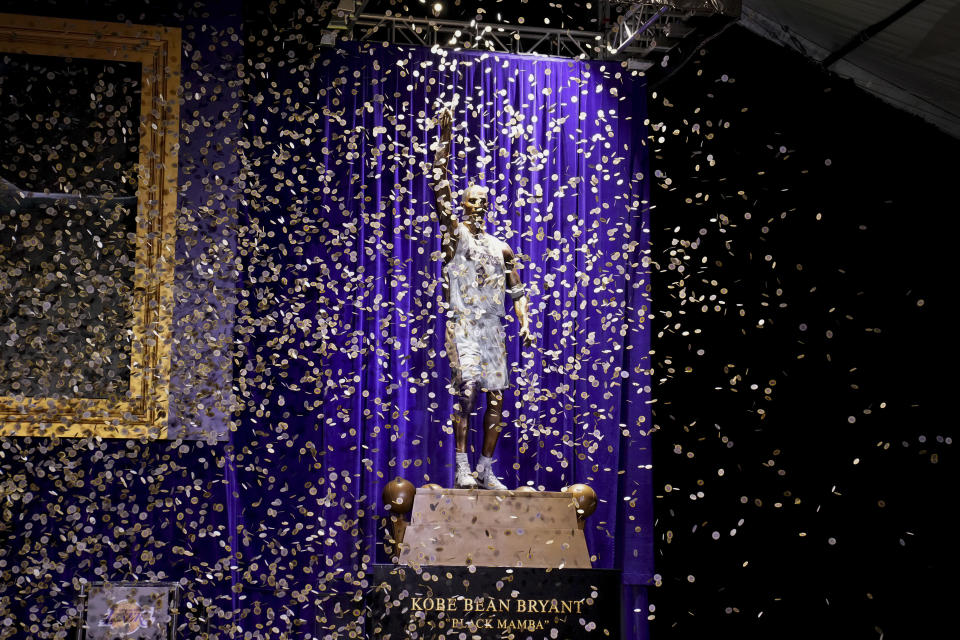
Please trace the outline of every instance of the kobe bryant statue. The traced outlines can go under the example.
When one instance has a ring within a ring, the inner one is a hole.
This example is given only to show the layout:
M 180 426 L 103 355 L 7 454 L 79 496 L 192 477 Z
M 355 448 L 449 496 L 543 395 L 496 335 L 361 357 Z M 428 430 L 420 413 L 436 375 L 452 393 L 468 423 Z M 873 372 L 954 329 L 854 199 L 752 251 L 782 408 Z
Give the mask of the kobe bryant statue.
M 449 173 L 449 164 L 453 114 L 450 108 L 444 108 L 439 117 L 441 136 L 436 148 L 433 170 L 435 209 L 442 233 L 444 287 L 447 298 L 445 349 L 450 362 L 452 390 L 456 397 L 452 419 L 456 446 L 455 487 L 507 490 L 494 472 L 493 458 L 499 435 L 505 424 L 502 420 L 503 390 L 510 385 L 502 320 L 505 315 L 505 294 L 509 294 L 519 326 L 519 335 L 526 347 L 535 342 L 529 327 L 526 291 L 518 273 L 516 256 L 508 245 L 484 230 L 489 201 L 487 188 L 470 184 L 462 194 L 462 215 L 455 213 Z M 469 422 L 482 391 L 487 396 L 483 419 L 483 446 L 474 472 L 471 468 L 467 453 Z

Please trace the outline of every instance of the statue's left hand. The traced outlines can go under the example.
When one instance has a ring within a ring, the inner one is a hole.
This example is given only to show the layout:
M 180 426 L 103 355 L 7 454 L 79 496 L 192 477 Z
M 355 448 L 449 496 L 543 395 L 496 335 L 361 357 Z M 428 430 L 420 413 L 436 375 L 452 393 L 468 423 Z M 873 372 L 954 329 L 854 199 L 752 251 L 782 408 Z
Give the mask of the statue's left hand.
M 533 335 L 528 326 L 523 326 L 520 328 L 519 335 L 523 342 L 524 346 L 528 347 L 534 345 L 535 339 Z

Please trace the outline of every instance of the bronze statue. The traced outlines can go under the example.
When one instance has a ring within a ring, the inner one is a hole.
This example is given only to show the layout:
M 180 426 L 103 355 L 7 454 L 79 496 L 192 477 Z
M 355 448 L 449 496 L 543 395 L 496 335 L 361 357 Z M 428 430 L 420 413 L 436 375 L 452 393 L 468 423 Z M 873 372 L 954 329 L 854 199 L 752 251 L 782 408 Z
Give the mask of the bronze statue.
M 492 471 L 492 458 L 502 427 L 502 390 L 509 386 L 509 374 L 501 318 L 505 315 L 504 294 L 509 292 L 520 327 L 519 334 L 527 347 L 534 343 L 529 326 L 526 293 L 517 269 L 517 260 L 509 246 L 484 230 L 489 201 L 487 188 L 472 184 L 462 193 L 463 220 L 454 215 L 448 165 L 453 119 L 453 112 L 447 107 L 439 115 L 441 137 L 437 145 L 433 170 L 435 207 L 443 236 L 444 280 L 447 299 L 446 348 L 451 367 L 453 392 L 457 395 L 452 421 L 456 444 L 456 488 L 507 489 Z M 475 473 L 471 472 L 466 451 L 469 421 L 481 391 L 486 392 L 487 402 L 483 420 L 484 430 L 483 445 Z

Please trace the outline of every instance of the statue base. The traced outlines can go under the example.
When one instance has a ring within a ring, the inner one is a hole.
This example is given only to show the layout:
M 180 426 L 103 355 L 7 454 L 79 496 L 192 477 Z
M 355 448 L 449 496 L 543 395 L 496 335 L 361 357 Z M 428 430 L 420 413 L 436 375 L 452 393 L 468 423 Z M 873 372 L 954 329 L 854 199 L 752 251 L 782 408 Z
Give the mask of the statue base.
M 491 491 L 471 489 L 439 489 L 421 488 L 416 490 L 411 521 L 404 530 L 398 564 L 416 567 L 436 566 L 515 567 L 589 569 L 591 564 L 583 532 L 578 525 L 576 506 L 571 494 L 560 492 Z

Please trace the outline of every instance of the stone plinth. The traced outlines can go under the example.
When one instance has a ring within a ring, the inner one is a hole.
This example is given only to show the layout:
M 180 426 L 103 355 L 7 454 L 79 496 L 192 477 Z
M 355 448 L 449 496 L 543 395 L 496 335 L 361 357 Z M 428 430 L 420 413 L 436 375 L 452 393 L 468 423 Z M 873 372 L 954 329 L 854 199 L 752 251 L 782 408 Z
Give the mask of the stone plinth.
M 404 534 L 398 563 L 413 566 L 465 566 L 563 568 L 592 568 L 583 533 L 578 527 L 576 509 L 571 494 L 559 492 L 527 492 L 421 488 L 416 491 L 411 521 Z

